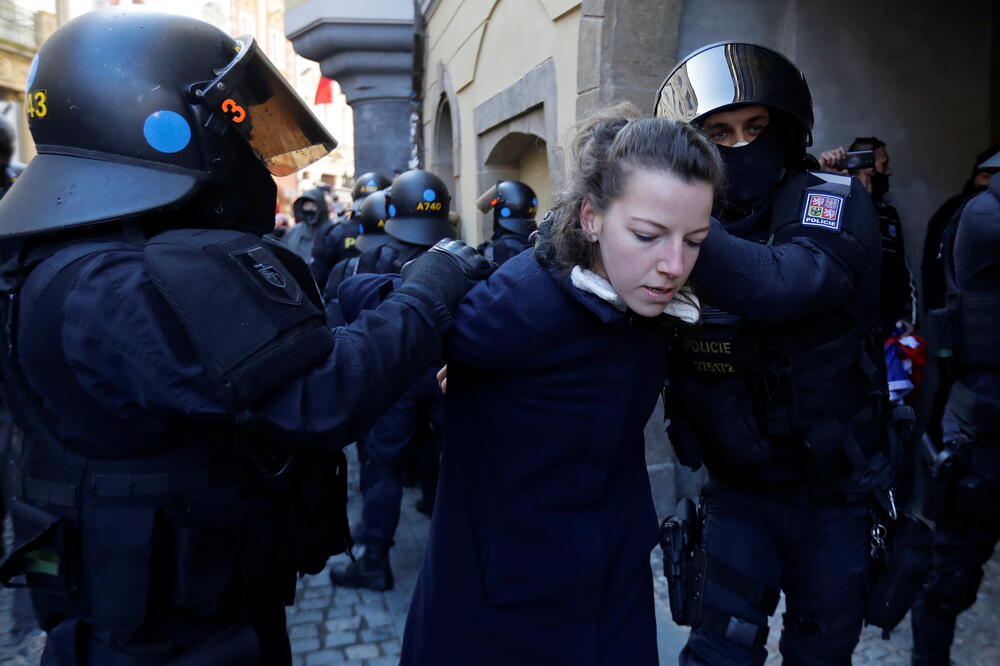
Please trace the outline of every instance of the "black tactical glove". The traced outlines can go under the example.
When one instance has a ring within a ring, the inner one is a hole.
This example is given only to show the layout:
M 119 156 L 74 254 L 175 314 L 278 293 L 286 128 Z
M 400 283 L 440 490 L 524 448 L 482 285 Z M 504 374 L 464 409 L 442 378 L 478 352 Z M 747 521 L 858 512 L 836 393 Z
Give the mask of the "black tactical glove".
M 404 285 L 413 285 L 441 300 L 450 311 L 454 311 L 468 291 L 479 281 L 487 278 L 496 269 L 496 265 L 488 261 L 471 247 L 459 240 L 443 239 L 421 256 L 403 266 L 401 272 Z

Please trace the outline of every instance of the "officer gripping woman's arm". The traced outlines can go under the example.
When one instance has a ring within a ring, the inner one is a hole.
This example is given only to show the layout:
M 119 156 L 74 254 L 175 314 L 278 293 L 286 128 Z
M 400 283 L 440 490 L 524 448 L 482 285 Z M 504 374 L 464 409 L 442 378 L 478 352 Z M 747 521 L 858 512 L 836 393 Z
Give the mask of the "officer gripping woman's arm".
M 663 527 L 675 619 L 691 623 L 692 630 L 679 662 L 684 666 L 764 664 L 769 623 L 782 591 L 787 604 L 780 646 L 786 664 L 848 664 L 865 618 L 873 527 L 872 498 L 890 505 L 888 489 L 895 473 L 895 457 L 883 433 L 884 364 L 878 330 L 880 241 L 875 209 L 863 186 L 850 178 L 813 172 L 806 152 L 813 127 L 812 98 L 802 72 L 782 54 L 752 43 L 722 42 L 698 48 L 675 67 L 660 87 L 656 114 L 693 123 L 716 144 L 726 168 L 727 188 L 715 211 L 719 219 L 707 236 L 691 278 L 703 305 L 701 325 L 680 332 L 665 403 L 670 412 L 669 436 L 683 464 L 705 464 L 709 473 L 698 518 L 680 516 Z M 694 521 L 701 530 L 701 545 L 690 546 L 683 525 Z M 693 564 L 686 582 L 677 547 Z
M 0 565 L 0 582 L 24 574 L 47 642 L 42 662 L 62 666 L 130 666 L 291 665 L 283 605 L 294 603 L 296 576 L 322 571 L 329 556 L 351 547 L 346 518 L 345 446 L 372 423 L 407 385 L 440 355 L 442 336 L 467 289 L 491 272 L 487 261 L 457 240 L 437 245 L 412 264 L 401 287 L 349 327 L 330 329 L 309 266 L 289 249 L 262 236 L 272 230 L 276 175 L 289 175 L 337 146 L 248 35 L 234 39 L 214 26 L 182 16 L 115 9 L 88 13 L 64 25 L 41 47 L 29 77 L 29 126 L 40 152 L 0 203 L 0 241 L 9 260 L 2 270 L 2 389 L 24 437 L 13 456 L 17 469 L 11 508 L 16 535 L 11 553 Z
M 798 219 L 788 219 L 789 224 L 778 227 L 767 244 L 741 238 L 727 232 L 721 223 L 716 220 L 702 248 L 702 255 L 693 273 L 701 294 L 713 306 L 753 321 L 772 324 L 799 319 L 830 310 L 854 297 L 861 282 L 878 281 L 879 256 L 872 254 L 878 231 L 876 214 L 862 186 L 855 179 L 849 189 L 851 205 L 838 229 L 810 228 L 800 224 Z M 820 181 L 813 174 L 804 174 L 799 178 Z M 802 212 L 793 202 L 794 212 Z M 799 191 L 793 191 L 797 204 Z

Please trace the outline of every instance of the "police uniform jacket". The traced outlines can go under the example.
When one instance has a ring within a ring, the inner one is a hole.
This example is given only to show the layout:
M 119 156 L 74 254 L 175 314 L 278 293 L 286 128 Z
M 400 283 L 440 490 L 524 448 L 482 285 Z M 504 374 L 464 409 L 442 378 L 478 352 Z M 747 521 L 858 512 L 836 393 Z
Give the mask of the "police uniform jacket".
M 427 551 L 407 621 L 401 664 L 408 666 L 459 663 L 531 666 L 618 664 L 656 664 L 657 656 L 649 554 L 657 539 L 657 525 L 644 458 L 643 429 L 663 384 L 665 356 L 663 335 L 654 322 L 633 316 L 573 286 L 565 273 L 541 263 L 531 251 L 509 260 L 486 282 L 474 287 L 461 306 L 448 345 L 447 425 L 437 497 Z
M 503 265 L 508 260 L 521 253 L 531 245 L 527 236 L 515 233 L 500 227 L 488 243 L 483 244 L 481 252 L 487 259 L 499 265 Z
M 13 362 L 4 372 L 20 372 L 29 419 L 14 486 L 15 552 L 0 570 L 2 579 L 29 569 L 39 618 L 53 643 L 71 644 L 79 620 L 120 644 L 170 643 L 179 637 L 205 636 L 206 625 L 220 629 L 251 616 L 238 608 L 290 602 L 296 571 L 323 569 L 331 544 L 299 549 L 292 544 L 325 532 L 322 525 L 292 527 L 311 511 L 335 522 L 339 499 L 295 494 L 338 485 L 334 468 L 311 464 L 323 449 L 336 452 L 366 430 L 411 380 L 441 353 L 441 332 L 451 321 L 445 306 L 415 285 L 404 286 L 348 327 L 329 330 L 306 265 L 287 249 L 238 231 L 175 229 L 138 243 L 109 232 L 43 248 L 28 256 L 11 320 Z M 179 643 L 174 652 L 148 653 L 146 664 L 164 663 L 185 648 Z M 30 560 L 52 550 L 47 569 Z M 281 635 L 273 663 L 281 663 L 282 623 L 277 621 Z M 323 479 L 305 478 L 322 470 Z
M 360 232 L 359 225 L 348 219 L 323 228 L 312 247 L 312 262 L 310 266 L 317 284 L 321 286 L 325 285 L 332 269 L 340 262 L 359 255 L 359 251 L 356 247 L 356 241 Z
M 997 328 L 1000 324 L 1000 176 L 993 176 L 988 189 L 971 199 L 963 208 L 955 230 L 953 243 L 948 242 L 954 282 L 949 288 L 948 299 L 964 311 L 961 316 L 963 338 L 959 345 L 960 373 L 950 391 L 948 409 L 970 436 L 977 436 L 984 442 L 1000 442 L 1000 352 L 997 348 Z M 948 440 L 959 433 L 949 432 Z
M 896 320 L 901 320 L 915 324 L 916 314 L 915 293 L 912 274 L 907 262 L 903 228 L 898 212 L 892 204 L 884 200 L 875 201 L 879 222 L 882 247 L 881 294 L 880 312 L 885 335 L 892 335 Z
M 672 411 L 670 437 L 683 462 L 698 465 L 684 453 L 692 439 L 714 479 L 734 485 L 767 488 L 776 486 L 821 487 L 856 496 L 891 480 L 893 462 L 883 450 L 883 428 L 879 414 L 880 386 L 884 386 L 884 363 L 877 331 L 880 255 L 879 229 L 871 199 L 860 183 L 847 177 L 807 172 L 785 178 L 769 206 L 750 217 L 729 223 L 713 222 L 691 277 L 704 304 L 701 324 L 679 343 L 679 363 L 672 366 L 671 391 L 667 406 Z

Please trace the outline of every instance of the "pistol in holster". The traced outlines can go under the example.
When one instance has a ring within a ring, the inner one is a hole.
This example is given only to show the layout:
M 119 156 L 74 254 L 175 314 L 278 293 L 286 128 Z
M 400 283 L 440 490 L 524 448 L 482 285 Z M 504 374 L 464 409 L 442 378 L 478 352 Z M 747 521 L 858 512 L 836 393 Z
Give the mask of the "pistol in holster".
M 965 435 L 961 435 L 938 450 L 929 438 L 925 438 L 921 451 L 929 481 L 923 508 L 924 514 L 937 524 L 942 524 L 957 530 L 994 529 L 1000 522 L 1000 489 L 977 472 L 972 461 L 972 448 L 976 443 Z
M 660 528 L 660 544 L 663 551 L 664 574 L 667 579 L 670 608 L 673 619 L 678 625 L 689 626 L 694 616 L 691 591 L 696 583 L 693 563 L 696 550 L 700 547 L 703 520 L 696 503 L 690 497 L 679 500 L 674 514 L 664 519 Z

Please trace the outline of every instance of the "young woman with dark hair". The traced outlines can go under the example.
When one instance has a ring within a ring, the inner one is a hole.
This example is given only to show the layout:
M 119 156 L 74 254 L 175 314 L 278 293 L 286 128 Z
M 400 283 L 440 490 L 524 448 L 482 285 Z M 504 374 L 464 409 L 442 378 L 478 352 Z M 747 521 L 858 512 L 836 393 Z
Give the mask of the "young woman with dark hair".
M 709 228 L 710 212 L 722 170 L 716 148 L 694 128 L 666 120 L 639 117 L 633 106 L 619 106 L 583 124 L 574 142 L 569 185 L 541 225 L 535 248 L 508 261 L 489 280 L 472 291 L 460 308 L 448 345 L 447 425 L 438 495 L 428 549 L 407 622 L 401 663 L 408 666 L 463 664 L 517 666 L 657 664 L 650 551 L 656 542 L 657 524 L 644 459 L 643 429 L 661 390 L 666 369 L 665 348 L 671 325 L 698 319 L 697 300 L 684 286 Z

